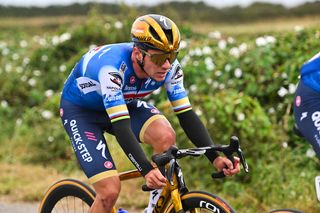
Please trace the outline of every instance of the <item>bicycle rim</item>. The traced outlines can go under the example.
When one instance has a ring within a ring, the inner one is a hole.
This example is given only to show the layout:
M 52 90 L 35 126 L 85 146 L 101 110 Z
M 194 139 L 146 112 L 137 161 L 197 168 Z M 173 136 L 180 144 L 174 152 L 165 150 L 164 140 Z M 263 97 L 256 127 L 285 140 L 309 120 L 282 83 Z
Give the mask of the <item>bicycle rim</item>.
M 293 209 L 289 209 L 285 208 L 287 209 L 280 209 L 271 211 L 270 213 L 304 213 L 298 210 Z
M 39 213 L 52 213 L 50 212 L 59 213 L 61 212 L 66 213 L 72 212 L 75 213 L 89 212 L 88 211 L 94 200 L 95 194 L 93 190 L 85 184 L 79 181 L 71 179 L 66 179 L 58 182 L 52 185 L 46 193 L 43 199 L 39 208 Z
M 225 213 L 235 213 L 235 212 L 229 204 L 218 196 L 206 192 L 200 191 L 195 191 L 193 192 L 189 192 L 185 194 L 181 197 L 182 205 L 185 212 L 196 213 L 214 212 Z M 175 213 L 174 207 L 172 203 L 171 203 L 165 212 L 168 213 Z

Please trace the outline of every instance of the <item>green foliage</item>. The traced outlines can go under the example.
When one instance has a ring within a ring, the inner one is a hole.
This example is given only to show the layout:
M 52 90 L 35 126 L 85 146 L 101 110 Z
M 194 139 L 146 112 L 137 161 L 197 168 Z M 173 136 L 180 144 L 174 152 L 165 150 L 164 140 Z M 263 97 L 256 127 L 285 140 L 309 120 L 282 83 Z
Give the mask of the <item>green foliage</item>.
M 313 187 L 313 179 L 319 172 L 318 161 L 312 156 L 306 154 L 310 149 L 308 143 L 294 135 L 292 131 L 293 122 L 291 106 L 301 64 L 318 51 L 320 33 L 318 29 L 304 29 L 283 33 L 272 33 L 272 35 L 245 35 L 240 38 L 234 38 L 217 33 L 208 37 L 194 33 L 190 24 L 180 26 L 183 40 L 179 58 L 184 70 L 185 82 L 193 108 L 203 121 L 216 143 L 227 144 L 231 135 L 238 135 L 251 170 L 247 176 L 243 173 L 231 179 L 212 181 L 209 174 L 212 170 L 212 165 L 203 157 L 181 161 L 190 188 L 205 189 L 220 195 L 241 212 L 254 212 L 258 209 L 266 210 L 283 207 L 294 207 L 302 210 L 316 212 L 319 208 L 312 193 Z M 73 170 L 77 168 L 75 157 L 59 117 L 59 106 L 60 92 L 66 79 L 74 65 L 89 48 L 108 43 L 129 41 L 131 19 L 118 20 L 114 18 L 101 16 L 98 9 L 92 11 L 87 22 L 79 27 L 63 27 L 54 35 L 24 37 L 19 34 L 15 37 L 0 35 L 0 123 L 1 127 L 0 138 L 0 160 L 11 163 L 18 162 L 54 166 L 62 170 Z M 146 99 L 153 102 L 168 118 L 177 132 L 177 143 L 180 148 L 192 146 L 185 135 L 171 109 L 164 90 L 158 94 L 154 94 Z M 151 155 L 151 150 L 146 148 L 147 153 Z

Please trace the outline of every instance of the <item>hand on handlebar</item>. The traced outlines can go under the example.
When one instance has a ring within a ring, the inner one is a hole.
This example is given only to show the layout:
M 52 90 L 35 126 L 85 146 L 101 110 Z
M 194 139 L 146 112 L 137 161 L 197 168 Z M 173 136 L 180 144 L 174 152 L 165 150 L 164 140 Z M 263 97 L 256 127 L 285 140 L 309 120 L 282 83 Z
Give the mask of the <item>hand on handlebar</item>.
M 218 156 L 213 162 L 214 167 L 219 171 L 223 171 L 224 175 L 227 176 L 232 176 L 240 172 L 240 167 L 239 163 L 240 159 L 238 157 L 234 157 L 234 165 L 231 160 L 230 160 L 226 157 Z
M 163 176 L 158 168 L 155 168 L 150 171 L 150 172 L 145 175 L 146 185 L 150 188 L 155 189 L 159 189 L 164 187 L 165 185 L 166 187 L 166 178 Z

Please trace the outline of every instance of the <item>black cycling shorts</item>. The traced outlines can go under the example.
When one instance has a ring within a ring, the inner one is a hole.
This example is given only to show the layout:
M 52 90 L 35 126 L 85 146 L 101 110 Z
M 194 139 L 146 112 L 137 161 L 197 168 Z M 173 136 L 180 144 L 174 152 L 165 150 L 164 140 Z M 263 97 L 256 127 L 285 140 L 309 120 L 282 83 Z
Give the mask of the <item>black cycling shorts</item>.
M 71 140 L 73 149 L 76 155 L 81 167 L 89 179 L 92 184 L 104 178 L 118 175 L 114 162 L 110 153 L 104 136 L 104 132 L 112 133 L 112 126 L 109 118 L 106 112 L 93 110 L 84 108 L 62 99 L 60 106 L 60 115 L 65 129 Z M 140 100 L 135 100 L 127 104 L 130 116 L 131 123 L 131 127 L 138 141 L 143 142 L 143 138 L 144 132 L 150 123 L 155 120 L 161 118 L 165 118 L 157 108 Z

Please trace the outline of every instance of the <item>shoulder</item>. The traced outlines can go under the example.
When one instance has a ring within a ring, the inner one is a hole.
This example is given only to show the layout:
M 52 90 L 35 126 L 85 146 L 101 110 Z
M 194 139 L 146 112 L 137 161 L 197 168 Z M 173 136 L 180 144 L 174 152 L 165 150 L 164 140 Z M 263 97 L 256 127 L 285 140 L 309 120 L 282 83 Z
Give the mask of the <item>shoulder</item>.
M 318 53 L 306 62 L 305 62 L 301 68 L 301 72 L 304 73 L 308 73 L 312 71 L 320 70 L 320 52 Z

